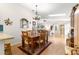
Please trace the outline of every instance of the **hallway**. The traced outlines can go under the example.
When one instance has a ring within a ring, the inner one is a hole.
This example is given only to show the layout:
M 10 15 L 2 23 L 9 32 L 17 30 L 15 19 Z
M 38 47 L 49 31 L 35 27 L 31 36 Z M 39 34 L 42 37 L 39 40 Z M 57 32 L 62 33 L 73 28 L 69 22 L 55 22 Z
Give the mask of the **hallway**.
M 63 37 L 59 37 L 51 36 L 50 38 L 49 36 L 49 41 L 51 41 L 53 43 L 40 54 L 42 55 L 64 55 L 65 53 L 64 46 L 65 48 L 64 42 L 64 38 Z M 12 46 L 12 51 L 13 55 L 25 55 L 25 53 L 21 51 L 21 50 L 16 47 L 19 47 L 17 46 L 21 44 L 17 44 L 18 45 Z

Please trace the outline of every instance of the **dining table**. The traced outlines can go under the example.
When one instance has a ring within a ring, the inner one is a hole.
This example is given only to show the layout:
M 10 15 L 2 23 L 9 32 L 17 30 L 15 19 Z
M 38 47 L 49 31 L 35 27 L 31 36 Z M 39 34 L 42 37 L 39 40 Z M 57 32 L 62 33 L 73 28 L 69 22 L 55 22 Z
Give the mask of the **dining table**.
M 22 45 L 18 47 L 24 52 L 31 55 L 31 54 L 40 54 L 50 44 L 50 42 L 48 42 L 48 32 L 44 30 L 39 30 L 39 31 L 32 31 L 31 29 L 30 31 L 22 31 Z M 24 34 L 25 36 L 23 36 Z M 24 37 L 26 38 L 24 39 Z M 45 36 L 45 39 L 44 39 Z M 43 35 L 41 36 L 41 35 Z M 43 34 L 42 34 L 43 33 Z M 44 33 L 45 33 L 45 34 Z M 44 36 L 43 36 L 44 35 Z

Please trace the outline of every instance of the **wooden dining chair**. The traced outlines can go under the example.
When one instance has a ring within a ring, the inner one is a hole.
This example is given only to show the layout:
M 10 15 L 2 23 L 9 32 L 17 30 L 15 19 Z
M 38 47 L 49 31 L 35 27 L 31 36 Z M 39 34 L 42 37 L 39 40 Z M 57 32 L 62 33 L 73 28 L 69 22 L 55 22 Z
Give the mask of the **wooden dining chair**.
M 48 32 L 49 31 L 45 30 L 45 43 L 48 43 Z
M 39 47 L 41 47 L 45 45 L 45 32 L 41 31 L 40 33 L 39 40 L 37 41 L 39 45 Z
M 32 40 L 28 39 L 28 32 L 26 31 L 22 31 L 22 47 L 27 47 L 25 46 L 30 47 L 31 43 L 31 41 Z

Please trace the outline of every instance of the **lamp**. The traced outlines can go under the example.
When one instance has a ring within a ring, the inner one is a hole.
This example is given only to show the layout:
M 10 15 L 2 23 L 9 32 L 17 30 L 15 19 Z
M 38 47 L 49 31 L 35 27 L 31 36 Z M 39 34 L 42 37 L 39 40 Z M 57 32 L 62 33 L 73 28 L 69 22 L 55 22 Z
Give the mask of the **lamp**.
M 37 9 L 38 5 L 34 6 L 36 7 L 35 17 L 32 18 L 35 20 L 40 20 L 40 16 L 38 14 Z

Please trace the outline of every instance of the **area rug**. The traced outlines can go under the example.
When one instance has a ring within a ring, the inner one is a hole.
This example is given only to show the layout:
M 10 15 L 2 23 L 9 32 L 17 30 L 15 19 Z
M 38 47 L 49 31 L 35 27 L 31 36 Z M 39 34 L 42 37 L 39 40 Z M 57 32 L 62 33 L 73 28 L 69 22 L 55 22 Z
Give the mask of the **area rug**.
M 34 53 L 32 53 L 26 48 L 22 48 L 22 46 L 19 46 L 18 48 L 25 53 L 29 55 L 40 55 L 49 45 L 53 42 L 48 42 L 48 43 L 43 46 L 43 47 L 37 49 L 37 51 L 36 49 Z

